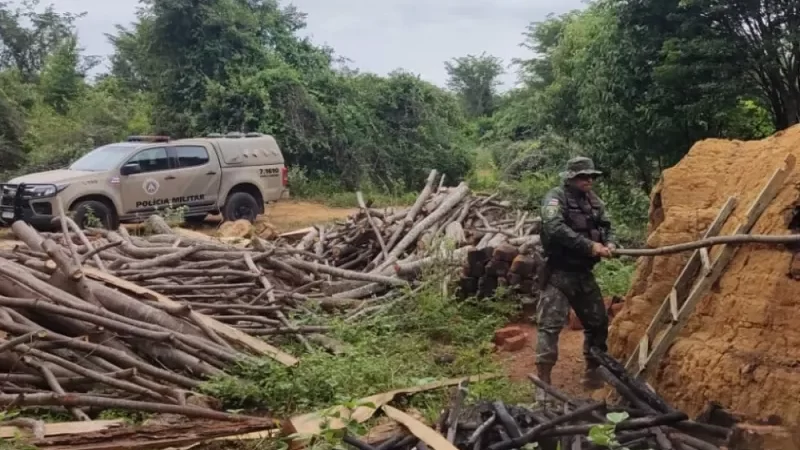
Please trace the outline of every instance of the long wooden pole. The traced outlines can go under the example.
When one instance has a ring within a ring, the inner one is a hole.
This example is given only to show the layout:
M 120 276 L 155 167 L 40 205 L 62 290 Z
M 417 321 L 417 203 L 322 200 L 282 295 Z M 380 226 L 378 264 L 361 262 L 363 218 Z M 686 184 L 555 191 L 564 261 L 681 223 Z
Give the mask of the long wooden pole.
M 616 249 L 611 252 L 613 257 L 620 256 L 657 256 L 676 253 L 724 244 L 746 244 L 750 243 L 776 245 L 785 244 L 800 243 L 800 235 L 759 235 L 739 234 L 737 235 L 719 236 L 678 244 L 660 247 L 644 249 Z

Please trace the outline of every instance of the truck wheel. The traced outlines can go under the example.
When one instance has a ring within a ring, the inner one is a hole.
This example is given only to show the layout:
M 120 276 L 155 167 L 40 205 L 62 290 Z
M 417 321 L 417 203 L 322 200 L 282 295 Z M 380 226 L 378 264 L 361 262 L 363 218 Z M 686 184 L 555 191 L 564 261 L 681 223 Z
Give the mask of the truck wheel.
M 235 192 L 228 197 L 223 209 L 223 216 L 226 221 L 234 221 L 243 219 L 253 223 L 260 211 L 257 200 L 251 195 L 245 192 Z
M 81 201 L 70 210 L 74 213 L 74 220 L 81 229 L 85 228 L 96 227 L 99 225 L 108 230 L 116 230 L 119 225 L 115 212 L 110 209 L 106 204 L 95 200 Z M 97 223 L 98 219 L 100 223 Z

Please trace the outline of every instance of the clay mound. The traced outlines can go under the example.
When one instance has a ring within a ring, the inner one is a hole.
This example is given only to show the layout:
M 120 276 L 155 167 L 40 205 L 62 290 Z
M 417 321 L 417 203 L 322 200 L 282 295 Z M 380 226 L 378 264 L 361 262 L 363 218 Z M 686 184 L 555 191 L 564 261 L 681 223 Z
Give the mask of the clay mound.
M 740 248 L 715 287 L 698 305 L 694 314 L 649 381 L 657 391 L 679 408 L 694 416 L 710 401 L 717 401 L 725 407 L 750 419 L 761 419 L 773 414 L 781 417 L 786 425 L 800 425 L 800 283 L 789 276 L 794 254 L 782 246 L 746 245 Z M 713 139 L 697 143 L 680 163 L 666 171 L 652 194 L 648 246 L 662 246 L 700 238 L 729 196 L 737 195 L 739 203 L 720 234 L 730 234 L 743 220 L 752 202 L 777 168 L 781 168 L 788 153 L 800 159 L 800 125 L 763 140 L 746 142 Z M 624 361 L 634 350 L 649 323 L 689 257 L 689 253 L 640 259 L 625 305 L 612 324 L 609 339 L 610 352 Z M 787 235 L 795 204 L 800 196 L 800 170 L 797 166 L 752 230 L 754 234 Z

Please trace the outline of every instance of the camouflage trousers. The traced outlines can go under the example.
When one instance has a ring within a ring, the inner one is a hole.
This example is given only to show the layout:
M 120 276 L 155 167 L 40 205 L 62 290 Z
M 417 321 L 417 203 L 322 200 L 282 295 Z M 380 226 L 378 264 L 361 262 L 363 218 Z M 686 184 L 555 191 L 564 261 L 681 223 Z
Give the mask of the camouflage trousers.
M 537 364 L 555 364 L 558 358 L 558 345 L 560 332 L 568 321 L 569 310 L 571 306 L 584 328 L 584 339 L 583 354 L 588 367 L 597 367 L 588 350 L 593 346 L 607 352 L 608 320 L 600 289 L 591 271 L 581 272 L 569 272 L 553 270 L 546 287 L 542 292 L 537 307 L 538 335 L 536 353 Z

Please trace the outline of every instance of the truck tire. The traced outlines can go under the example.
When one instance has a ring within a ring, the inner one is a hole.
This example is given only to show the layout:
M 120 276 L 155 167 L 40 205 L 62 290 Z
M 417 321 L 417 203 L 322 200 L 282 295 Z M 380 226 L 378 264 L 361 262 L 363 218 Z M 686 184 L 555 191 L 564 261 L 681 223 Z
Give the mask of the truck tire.
M 101 222 L 102 227 L 108 230 L 115 230 L 120 226 L 115 212 L 102 202 L 94 200 L 86 200 L 74 205 L 71 211 L 74 212 L 74 220 L 80 228 L 97 227 L 90 221 L 97 220 Z
M 246 220 L 253 223 L 260 212 L 258 201 L 251 195 L 245 192 L 235 192 L 229 195 L 223 208 L 223 218 L 227 221 Z

